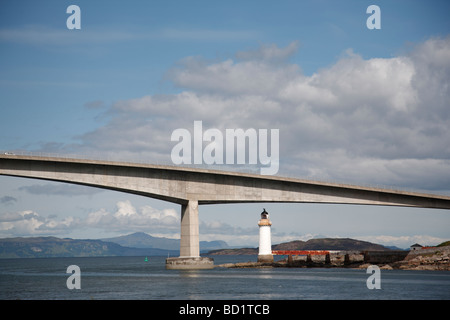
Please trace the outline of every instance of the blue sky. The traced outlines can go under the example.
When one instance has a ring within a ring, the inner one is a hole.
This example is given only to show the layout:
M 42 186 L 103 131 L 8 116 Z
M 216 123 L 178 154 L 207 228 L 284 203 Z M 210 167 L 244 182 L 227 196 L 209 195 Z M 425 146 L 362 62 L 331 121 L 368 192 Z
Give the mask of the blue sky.
M 450 195 L 450 118 L 449 107 L 450 29 L 448 1 L 115 1 L 5 1 L 0 7 L 0 150 L 85 154 L 91 156 L 153 162 L 170 162 L 171 132 L 180 127 L 192 130 L 194 120 L 202 120 L 205 126 L 220 128 L 278 128 L 280 132 L 280 175 L 285 175 L 369 185 L 383 185 Z M 95 238 L 139 231 L 161 236 L 178 237 L 179 207 L 168 203 L 122 194 L 34 180 L 0 177 L 0 237 L 46 235 Z M 363 238 L 375 242 L 405 247 L 413 243 L 435 244 L 450 237 L 448 212 L 439 210 L 349 206 L 264 204 L 272 214 L 274 242 L 307 238 L 320 235 Z M 256 222 L 263 204 L 207 206 L 200 208 L 201 234 L 204 240 L 222 239 L 234 245 L 257 245 Z M 100 216 L 118 217 L 124 210 L 151 224 L 144 231 L 138 223 L 115 220 L 115 225 L 102 225 Z M 66 8 L 73 3 L 81 8 L 81 30 L 68 30 Z M 381 8 L 381 30 L 368 30 L 366 8 L 373 3 Z

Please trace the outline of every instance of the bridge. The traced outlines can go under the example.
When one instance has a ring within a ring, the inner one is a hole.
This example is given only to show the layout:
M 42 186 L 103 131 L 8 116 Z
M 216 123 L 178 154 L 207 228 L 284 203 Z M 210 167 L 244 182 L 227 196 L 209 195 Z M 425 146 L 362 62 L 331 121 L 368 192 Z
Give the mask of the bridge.
M 135 194 L 180 204 L 181 210 L 180 257 L 167 259 L 165 266 L 169 269 L 211 268 L 213 264 L 212 259 L 199 257 L 199 205 L 206 204 L 270 202 L 323 203 L 415 207 L 443 209 L 450 209 L 450 197 L 446 196 L 333 183 L 322 182 L 274 176 L 266 176 L 244 173 L 163 165 L 140 164 L 134 163 L 51 157 L 28 156 L 9 154 L 1 154 L 0 159 L 0 175 L 31 178 L 62 182 L 101 188 Z

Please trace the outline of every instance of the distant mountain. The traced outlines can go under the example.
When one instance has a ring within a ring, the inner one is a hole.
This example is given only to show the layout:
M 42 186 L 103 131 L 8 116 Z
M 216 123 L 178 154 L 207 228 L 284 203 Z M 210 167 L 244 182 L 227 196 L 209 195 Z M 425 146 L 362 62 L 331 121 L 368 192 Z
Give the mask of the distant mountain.
M 180 239 L 172 239 L 161 237 L 154 237 L 143 232 L 137 232 L 132 234 L 111 238 L 101 239 L 104 241 L 112 242 L 118 244 L 122 246 L 138 248 L 156 248 L 170 250 L 179 250 L 180 246 Z M 228 248 L 229 247 L 225 241 L 200 241 L 200 250 L 203 251 L 208 250 Z
M 273 250 L 371 250 L 376 251 L 385 250 L 389 250 L 389 249 L 381 245 L 365 241 L 358 240 L 347 238 L 322 238 L 320 239 L 311 239 L 307 241 L 302 241 L 300 240 L 283 243 L 273 246 Z
M 179 250 L 172 250 L 153 248 L 134 248 L 122 246 L 116 243 L 99 240 L 78 240 L 66 238 L 62 239 L 54 237 L 38 237 L 20 238 L 12 238 L 0 239 L 0 258 L 24 258 L 47 257 L 80 257 L 103 256 L 179 256 Z
M 390 250 L 390 249 L 378 244 L 376 244 L 364 241 L 347 238 L 323 238 L 319 239 L 311 239 L 307 241 L 296 240 L 271 246 L 273 250 L 344 250 L 348 251 L 355 250 L 361 250 L 379 251 Z M 251 254 L 258 254 L 258 248 L 243 248 L 241 249 L 233 249 L 213 250 L 209 252 L 209 254 L 216 255 L 220 255 L 224 254 L 228 255 Z
M 171 250 L 179 250 L 180 244 L 180 240 L 172 239 L 161 237 L 154 237 L 143 232 L 137 232 L 131 234 L 117 237 L 101 239 L 103 241 L 112 242 L 118 244 L 122 246 L 138 248 L 155 248 Z
M 96 240 L 83 240 L 64 238 L 64 239 L 53 237 L 23 237 L 0 239 L 0 258 L 21 258 L 44 257 L 77 257 L 100 256 L 179 256 L 180 240 L 158 237 L 154 237 L 142 232 L 138 232 L 129 235 L 112 238 Z M 209 250 L 226 248 L 229 246 L 223 241 L 200 241 L 200 249 L 202 253 Z

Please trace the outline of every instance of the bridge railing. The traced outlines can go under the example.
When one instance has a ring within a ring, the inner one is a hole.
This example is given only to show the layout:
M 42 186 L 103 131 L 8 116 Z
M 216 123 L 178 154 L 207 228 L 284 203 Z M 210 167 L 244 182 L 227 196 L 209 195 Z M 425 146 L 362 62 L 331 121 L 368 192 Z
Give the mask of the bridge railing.
M 195 164 L 189 164 L 177 165 L 169 160 L 161 159 L 162 158 L 149 160 L 149 157 L 136 157 L 135 155 L 127 157 L 108 154 L 80 153 L 57 153 L 37 151 L 33 151 L 15 150 L 11 151 L 7 150 L 0 150 L 0 155 L 20 156 L 41 157 L 51 158 L 84 160 L 105 161 L 155 165 L 160 165 L 176 167 L 196 168 L 201 169 L 207 169 L 219 171 L 231 171 L 245 173 L 258 174 L 260 168 L 255 166 L 243 165 L 229 165 L 225 164 L 221 165 Z

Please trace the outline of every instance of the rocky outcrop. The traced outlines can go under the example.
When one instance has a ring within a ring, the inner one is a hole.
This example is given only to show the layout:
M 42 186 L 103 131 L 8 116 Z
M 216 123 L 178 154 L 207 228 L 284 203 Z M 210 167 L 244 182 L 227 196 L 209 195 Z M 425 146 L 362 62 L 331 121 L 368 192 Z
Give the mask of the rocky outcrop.
M 402 270 L 439 270 L 450 271 L 450 246 L 442 246 L 440 247 L 433 247 L 425 249 L 421 249 L 413 251 L 409 251 L 405 258 L 397 261 L 388 262 L 379 264 L 380 269 L 389 270 L 395 269 Z M 357 267 L 361 269 L 365 269 L 371 264 L 377 264 L 375 263 L 363 263 Z
M 390 264 L 394 269 L 411 270 L 443 270 L 450 271 L 450 246 L 445 246 L 441 247 L 433 247 L 433 248 L 411 251 L 404 260 L 400 261 Z

